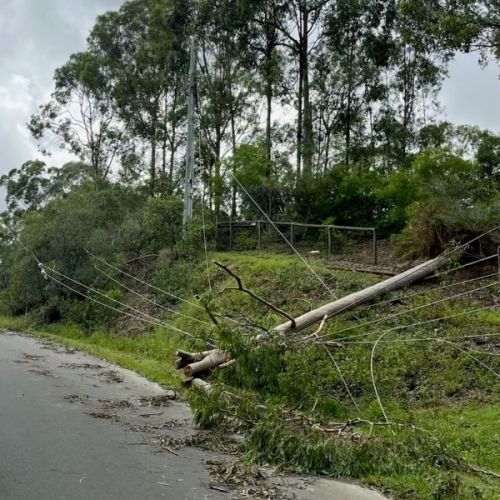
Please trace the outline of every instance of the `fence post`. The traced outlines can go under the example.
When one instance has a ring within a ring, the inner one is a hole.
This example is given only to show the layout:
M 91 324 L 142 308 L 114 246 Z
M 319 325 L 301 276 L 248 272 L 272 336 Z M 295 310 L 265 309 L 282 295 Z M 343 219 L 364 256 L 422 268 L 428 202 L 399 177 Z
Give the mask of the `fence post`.
M 260 252 L 261 248 L 261 223 L 259 219 L 257 222 L 257 248 Z
M 331 259 L 332 247 L 332 242 L 331 227 L 327 225 L 328 246 L 327 249 L 327 258 L 330 259 Z
M 378 250 L 377 237 L 376 230 L 374 227 L 373 232 L 373 257 L 374 265 L 377 266 L 378 264 Z
M 294 244 L 294 225 L 292 222 L 290 225 L 290 234 L 289 239 L 290 237 L 290 242 L 293 246 Z
M 232 225 L 232 221 L 230 216 L 229 221 L 229 250 L 233 249 L 232 248 L 233 230 Z

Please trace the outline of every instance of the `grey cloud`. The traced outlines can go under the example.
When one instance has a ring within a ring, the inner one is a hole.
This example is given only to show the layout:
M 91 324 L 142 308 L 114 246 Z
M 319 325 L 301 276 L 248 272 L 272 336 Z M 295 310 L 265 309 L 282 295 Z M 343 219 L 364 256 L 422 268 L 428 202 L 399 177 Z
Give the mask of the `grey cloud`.
M 48 97 L 52 89 L 52 77 L 55 69 L 66 61 L 70 54 L 84 48 L 87 34 L 97 15 L 111 9 L 119 8 L 123 0 L 1 0 L 0 9 L 0 174 L 5 173 L 35 156 L 40 156 L 26 129 L 25 125 L 31 115 Z M 49 161 L 54 162 L 62 155 L 57 155 Z
M 70 54 L 84 48 L 86 37 L 97 15 L 111 9 L 118 9 L 123 0 L 0 0 L 0 175 L 39 155 L 26 130 L 25 124 L 38 105 L 46 100 L 52 89 L 52 76 L 55 69 L 66 61 Z M 446 81 L 441 94 L 441 102 L 447 110 L 446 117 L 452 122 L 472 124 L 500 132 L 500 83 L 498 79 L 500 68 L 493 64 L 482 70 L 477 63 L 477 57 L 473 55 L 463 55 L 457 57 L 450 67 L 450 78 Z M 52 165 L 64 160 L 64 155 L 58 154 L 49 160 Z

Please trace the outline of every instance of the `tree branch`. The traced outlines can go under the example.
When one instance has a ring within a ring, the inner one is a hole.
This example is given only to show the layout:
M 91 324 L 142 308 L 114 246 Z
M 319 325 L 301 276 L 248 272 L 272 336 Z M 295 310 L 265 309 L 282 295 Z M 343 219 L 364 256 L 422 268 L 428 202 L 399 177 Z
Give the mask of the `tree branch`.
M 225 290 L 237 290 L 243 292 L 247 294 L 260 303 L 266 306 L 278 314 L 286 318 L 291 322 L 292 328 L 295 328 L 295 319 L 291 315 L 262 298 L 256 295 L 255 293 L 243 286 L 241 278 L 232 271 L 226 266 L 220 262 L 214 261 L 215 265 L 222 269 L 230 275 L 236 280 L 238 286 L 224 289 L 222 292 Z

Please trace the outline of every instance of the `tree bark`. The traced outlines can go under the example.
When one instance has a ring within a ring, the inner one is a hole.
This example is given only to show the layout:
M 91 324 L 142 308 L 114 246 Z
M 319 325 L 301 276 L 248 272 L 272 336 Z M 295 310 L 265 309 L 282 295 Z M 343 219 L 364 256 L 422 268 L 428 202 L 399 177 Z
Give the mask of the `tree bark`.
M 306 177 L 311 175 L 312 171 L 312 161 L 314 146 L 313 142 L 312 123 L 312 112 L 310 98 L 309 71 L 309 9 L 305 1 L 302 9 L 302 39 L 301 48 L 302 58 L 303 95 L 303 176 Z
M 441 256 L 428 261 L 402 273 L 360 291 L 354 293 L 295 318 L 295 329 L 291 321 L 282 324 L 275 328 L 273 332 L 281 334 L 291 332 L 298 332 L 323 320 L 325 316 L 330 317 L 358 306 L 370 301 L 382 295 L 406 286 L 422 279 L 430 274 L 434 271 L 448 262 L 448 258 Z

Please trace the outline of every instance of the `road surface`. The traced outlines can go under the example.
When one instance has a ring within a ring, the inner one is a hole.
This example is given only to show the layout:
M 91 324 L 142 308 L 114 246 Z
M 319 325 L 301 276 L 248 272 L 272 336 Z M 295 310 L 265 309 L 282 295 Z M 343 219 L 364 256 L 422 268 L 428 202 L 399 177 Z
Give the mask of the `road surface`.
M 248 490 L 231 490 L 217 479 L 210 469 L 235 459 L 192 446 L 172 446 L 171 443 L 184 443 L 188 437 L 200 436 L 193 425 L 190 409 L 183 403 L 172 399 L 175 395 L 131 372 L 96 358 L 53 343 L 0 331 L 0 500 L 145 500 L 163 498 L 182 500 L 240 498 L 249 494 Z M 354 485 L 311 478 L 288 478 L 276 476 L 269 479 L 262 488 L 275 493 L 275 498 L 292 499 L 376 500 L 384 498 L 373 491 Z

